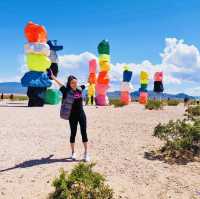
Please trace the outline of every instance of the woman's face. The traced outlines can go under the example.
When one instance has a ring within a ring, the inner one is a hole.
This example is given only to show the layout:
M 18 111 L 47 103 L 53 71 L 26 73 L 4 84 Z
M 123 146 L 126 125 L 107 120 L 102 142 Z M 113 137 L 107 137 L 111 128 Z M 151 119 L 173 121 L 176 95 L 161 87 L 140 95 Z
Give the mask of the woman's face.
M 75 79 L 71 80 L 70 85 L 70 86 L 72 90 L 76 90 L 77 88 L 77 81 L 78 80 Z

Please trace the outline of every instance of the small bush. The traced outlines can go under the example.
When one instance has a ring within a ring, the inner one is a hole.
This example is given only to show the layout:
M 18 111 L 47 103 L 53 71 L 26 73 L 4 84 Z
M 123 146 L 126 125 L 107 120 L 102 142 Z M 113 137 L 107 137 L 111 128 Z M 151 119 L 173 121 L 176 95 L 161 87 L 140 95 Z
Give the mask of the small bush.
M 169 163 L 186 163 L 190 161 L 200 161 L 200 111 L 199 107 L 195 106 L 190 106 L 186 111 L 187 119 L 180 120 L 174 121 L 170 121 L 166 124 L 162 124 L 160 123 L 155 127 L 153 136 L 154 136 L 165 142 L 164 146 L 160 149 L 156 151 L 151 151 L 150 153 L 146 152 L 145 155 L 148 159 L 158 159 L 163 160 Z
M 126 105 L 124 104 L 118 99 L 112 99 L 114 100 L 110 100 L 110 105 L 113 105 L 116 109 L 118 107 L 122 107 Z
M 28 97 L 26 96 L 14 96 L 13 100 L 18 101 L 24 101 L 28 100 Z
M 160 139 L 165 141 L 166 143 L 166 147 L 168 147 L 173 150 L 173 149 L 177 150 L 182 149 L 189 149 L 197 142 L 195 141 L 200 142 L 200 125 L 199 121 L 197 121 L 193 123 L 189 122 L 189 123 L 184 120 L 183 121 L 179 120 L 175 121 L 169 121 L 169 123 L 167 124 L 159 124 L 155 127 L 154 132 L 154 136 L 159 138 Z M 199 132 L 198 130 L 199 127 Z
M 163 108 L 163 104 L 162 101 L 156 100 L 148 100 L 148 102 L 145 106 L 146 109 L 151 110 L 158 110 Z
M 168 106 L 175 106 L 179 105 L 180 101 L 176 100 L 168 100 L 167 103 Z
M 79 164 L 75 166 L 75 167 L 69 175 L 63 170 L 61 170 L 60 176 L 54 180 L 53 185 L 55 187 L 55 191 L 54 193 L 50 195 L 49 199 L 113 199 L 113 190 L 107 185 L 105 185 L 105 178 L 100 174 L 92 170 L 95 164 L 89 164 L 79 163 Z
M 160 153 L 164 159 L 172 160 L 174 157 L 177 161 L 179 159 L 192 160 L 195 156 L 199 157 L 200 153 L 200 120 L 197 120 L 193 122 L 184 120 L 179 120 L 175 121 L 169 121 L 169 123 L 165 124 L 159 124 L 155 127 L 153 136 L 157 137 L 165 142 L 165 145 L 161 148 Z
M 200 118 L 200 105 L 196 106 L 192 106 L 194 105 L 190 106 L 189 106 L 187 110 L 186 108 L 186 112 L 185 116 L 189 117 L 187 118 L 193 120 L 197 118 Z
M 195 100 L 190 100 L 189 103 L 189 105 L 197 105 L 197 101 Z

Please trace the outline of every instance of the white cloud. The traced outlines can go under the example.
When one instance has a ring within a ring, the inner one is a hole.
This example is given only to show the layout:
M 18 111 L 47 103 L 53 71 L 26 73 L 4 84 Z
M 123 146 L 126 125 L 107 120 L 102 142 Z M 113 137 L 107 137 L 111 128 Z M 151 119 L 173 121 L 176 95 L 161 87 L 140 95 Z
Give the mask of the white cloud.
M 74 54 L 59 56 L 59 62 L 62 67 L 71 69 L 72 68 L 74 69 L 79 68 L 83 65 L 88 64 L 88 61 L 94 58 L 95 58 L 97 57 L 93 54 L 89 52 L 86 52 L 82 53 L 78 55 L 74 55 Z
M 189 45 L 183 42 L 185 41 L 181 40 L 178 40 L 175 38 L 167 38 L 166 41 L 166 46 L 163 53 L 161 54 L 162 60 L 162 65 L 170 66 L 169 68 L 169 72 L 174 78 L 179 79 L 183 84 L 183 82 L 188 83 L 199 83 L 200 77 L 199 78 L 200 64 L 200 53 L 198 49 L 198 48 L 193 45 Z M 176 69 L 176 70 L 173 69 L 177 68 Z
M 198 49 L 193 45 L 189 45 L 184 43 L 184 40 L 178 40 L 175 38 L 166 38 L 165 42 L 166 46 L 163 53 L 161 53 L 162 60 L 163 64 L 169 64 L 174 65 L 180 67 L 188 67 L 186 68 L 195 67 L 200 67 L 200 54 Z
M 191 89 L 191 87 L 187 89 L 185 89 L 185 93 L 188 93 L 189 95 L 196 96 L 200 96 L 200 86 L 196 86 L 198 87 L 192 87 Z
M 25 73 L 29 70 L 28 69 L 26 65 L 27 64 L 22 64 L 20 68 L 19 69 L 19 73 L 23 75 Z
M 80 83 L 82 83 L 86 84 L 87 82 L 89 66 L 89 61 L 94 58 L 96 59 L 97 57 L 93 54 L 89 52 L 83 52 L 83 53 L 75 55 L 73 54 L 69 55 L 65 55 L 59 56 L 59 78 L 61 78 L 63 82 L 66 82 L 67 80 L 67 76 L 69 75 L 73 75 L 77 77 L 79 79 Z
M 12 77 L 4 77 L 6 78 L 2 77 L 0 78 L 0 82 L 19 82 L 21 78 L 19 77 L 21 76 L 16 76 Z

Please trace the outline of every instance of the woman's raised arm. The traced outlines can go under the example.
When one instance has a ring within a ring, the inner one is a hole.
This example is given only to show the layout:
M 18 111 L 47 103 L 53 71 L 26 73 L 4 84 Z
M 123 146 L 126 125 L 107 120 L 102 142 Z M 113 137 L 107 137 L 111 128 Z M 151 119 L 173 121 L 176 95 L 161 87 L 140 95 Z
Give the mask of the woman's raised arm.
M 64 86 L 53 74 L 51 71 L 51 77 L 60 87 Z

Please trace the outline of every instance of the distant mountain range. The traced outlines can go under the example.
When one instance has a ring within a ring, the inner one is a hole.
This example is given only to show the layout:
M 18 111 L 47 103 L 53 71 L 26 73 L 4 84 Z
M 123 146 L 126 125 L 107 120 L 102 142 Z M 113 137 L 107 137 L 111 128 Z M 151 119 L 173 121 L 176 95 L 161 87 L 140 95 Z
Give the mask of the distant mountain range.
M 17 82 L 4 82 L 0 83 L 0 93 L 16 94 L 26 94 L 27 88 L 23 87 L 22 87 L 21 83 Z
M 27 88 L 22 87 L 20 82 L 3 82 L 1 83 L 0 84 L 0 93 L 7 93 L 12 94 L 10 93 L 17 94 L 26 94 Z M 161 96 L 164 99 L 169 99 L 167 98 L 174 99 L 180 99 L 180 100 L 185 98 L 186 97 L 193 99 L 197 98 L 198 97 L 190 96 L 184 93 L 174 94 L 162 93 Z M 112 91 L 114 92 L 109 92 L 108 95 L 109 98 L 114 99 L 115 97 L 115 99 L 120 97 L 120 91 Z M 135 91 L 131 93 L 131 95 L 133 99 L 137 99 L 139 96 L 139 92 L 137 91 Z M 156 93 L 155 93 L 152 91 L 147 92 L 149 93 L 150 98 L 152 98 L 156 97 Z
M 187 97 L 187 98 L 192 99 L 200 98 L 200 97 L 192 96 L 188 95 L 184 93 L 174 94 L 165 93 L 161 93 L 159 96 L 163 99 L 173 99 L 182 100 Z M 120 97 L 120 91 L 113 91 L 115 92 L 110 92 L 108 93 L 108 97 L 111 99 L 115 99 Z M 139 96 L 139 91 L 135 91 L 131 93 L 132 100 L 133 99 L 137 99 Z M 152 99 L 158 96 L 155 92 L 151 91 L 148 91 L 149 97 L 150 98 Z

